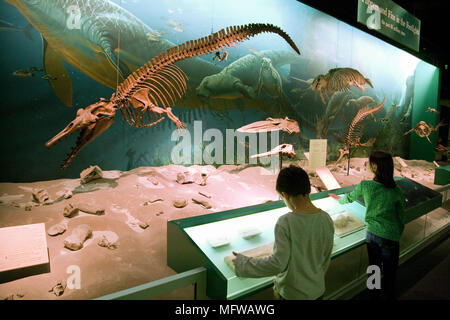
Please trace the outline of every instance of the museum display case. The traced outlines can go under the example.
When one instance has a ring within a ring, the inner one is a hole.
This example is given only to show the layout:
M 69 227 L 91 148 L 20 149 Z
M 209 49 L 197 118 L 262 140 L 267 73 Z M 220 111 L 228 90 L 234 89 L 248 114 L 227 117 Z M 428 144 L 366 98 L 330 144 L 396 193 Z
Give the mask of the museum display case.
M 450 183 L 450 166 L 441 166 L 435 169 L 434 181 L 434 184 L 439 185 L 445 185 Z
M 439 90 L 440 68 L 365 32 L 295 0 L 246 0 L 150 1 L 100 0 L 93 1 L 9 0 L 0 2 L 0 40 L 2 44 L 2 104 L 0 122 L 2 146 L 0 190 L 0 234 L 10 242 L 0 242 L 0 256 L 5 260 L 19 250 L 12 242 L 11 231 L 37 226 L 45 268 L 35 268 L 31 277 L 17 261 L 0 266 L 0 272 L 14 272 L 0 275 L 0 296 L 27 299 L 91 299 L 170 276 L 179 271 L 200 265 L 208 266 L 213 297 L 236 299 L 248 296 L 269 284 L 271 280 L 237 279 L 225 259 L 233 249 L 263 255 L 270 251 L 273 224 L 286 210 L 278 199 L 274 184 L 280 168 L 294 163 L 309 172 L 315 204 L 330 213 L 337 227 L 332 259 L 348 265 L 331 264 L 329 287 L 334 290 L 363 270 L 364 252 L 360 250 L 365 231 L 363 202 L 339 207 L 327 197 L 327 188 L 343 194 L 371 174 L 364 164 L 373 150 L 389 151 L 395 159 L 395 174 L 407 179 L 398 181 L 410 195 L 407 205 L 410 219 L 402 246 L 406 248 L 448 224 L 448 213 L 424 214 L 439 205 L 437 195 L 422 185 L 435 189 L 432 158 L 440 125 L 436 106 Z M 63 282 L 74 265 L 83 273 L 81 289 L 64 288 Z M 33 241 L 16 232 L 17 243 L 31 249 Z M 187 289 L 168 296 L 177 299 L 191 299 L 191 292 Z M 435 182 L 445 183 L 448 171 L 442 165 Z M 28 260 L 29 253 L 18 258 Z
M 274 239 L 274 227 L 277 220 L 280 216 L 289 212 L 283 201 L 275 201 L 264 204 L 189 218 L 167 221 L 167 264 L 179 273 L 196 267 L 203 266 L 208 268 L 207 294 L 213 299 L 239 299 L 256 293 L 272 284 L 273 277 L 269 277 L 253 279 L 237 277 L 233 270 L 231 259 L 233 251 L 256 257 L 262 257 L 270 255 Z M 351 192 L 355 186 L 343 188 L 313 194 L 309 195 L 314 205 L 328 213 L 334 221 L 335 231 L 332 259 L 336 261 L 339 256 L 347 254 L 364 243 L 366 232 L 364 223 L 365 217 L 364 201 L 356 201 L 352 203 L 343 205 L 328 196 L 329 192 L 339 195 Z M 441 206 L 442 200 L 441 194 L 406 178 L 397 178 L 398 187 L 405 193 L 405 220 L 407 224 Z

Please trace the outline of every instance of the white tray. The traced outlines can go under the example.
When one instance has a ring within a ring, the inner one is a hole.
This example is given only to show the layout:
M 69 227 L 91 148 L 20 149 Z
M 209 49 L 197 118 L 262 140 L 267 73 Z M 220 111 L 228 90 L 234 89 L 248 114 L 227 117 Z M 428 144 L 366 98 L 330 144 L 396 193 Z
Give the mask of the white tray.
M 223 246 L 229 244 L 230 242 L 227 236 L 222 235 L 220 236 L 212 236 L 207 239 L 208 243 L 214 248 Z
M 257 228 L 253 227 L 248 227 L 250 228 L 244 228 L 239 230 L 239 234 L 242 238 L 247 239 L 248 239 L 260 234 L 261 232 L 261 230 Z

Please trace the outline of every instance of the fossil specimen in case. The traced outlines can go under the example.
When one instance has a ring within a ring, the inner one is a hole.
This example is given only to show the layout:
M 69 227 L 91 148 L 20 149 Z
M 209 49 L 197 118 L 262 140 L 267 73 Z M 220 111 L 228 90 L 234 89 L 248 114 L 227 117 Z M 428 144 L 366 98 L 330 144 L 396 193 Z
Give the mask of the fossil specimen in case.
M 347 235 L 364 227 L 364 223 L 362 221 L 355 217 L 351 214 L 347 212 L 343 212 L 343 213 L 331 216 L 335 229 L 335 233 L 340 237 Z
M 300 129 L 297 121 L 287 118 L 289 117 L 281 118 L 270 118 L 270 117 L 265 120 L 256 122 L 249 124 L 237 129 L 238 132 L 249 133 L 255 133 L 273 131 L 277 131 L 279 130 L 287 132 L 290 134 L 294 133 L 295 134 L 300 134 Z
M 340 155 L 336 163 L 338 163 L 342 159 L 345 154 L 349 154 L 350 147 L 358 148 L 359 147 L 366 147 L 371 146 L 375 142 L 375 138 L 370 138 L 367 142 L 363 143 L 361 141 L 364 125 L 362 121 L 368 116 L 374 114 L 378 112 L 383 108 L 386 98 L 384 98 L 381 104 L 375 107 L 367 107 L 360 109 L 350 124 L 348 132 L 344 142 L 345 144 L 344 149 L 339 149 Z
M 444 125 L 444 123 L 440 123 L 435 127 L 432 125 L 427 124 L 425 121 L 419 121 L 413 128 L 404 133 L 404 135 L 406 135 L 414 131 L 420 138 L 426 137 L 426 138 L 431 144 L 431 140 L 429 139 L 429 135 L 433 132 L 438 130 L 439 127 Z
M 285 156 L 289 158 L 294 159 L 296 155 L 295 151 L 292 145 L 290 144 L 280 144 L 282 145 L 277 146 L 270 151 L 264 153 L 252 155 L 250 158 L 256 158 L 270 156 L 279 154 L 281 156 Z

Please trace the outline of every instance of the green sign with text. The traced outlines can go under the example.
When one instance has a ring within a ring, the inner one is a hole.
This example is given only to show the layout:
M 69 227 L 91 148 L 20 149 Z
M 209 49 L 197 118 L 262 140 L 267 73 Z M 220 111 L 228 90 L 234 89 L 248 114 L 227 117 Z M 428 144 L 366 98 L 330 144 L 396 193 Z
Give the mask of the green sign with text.
M 375 30 L 396 41 L 414 50 L 419 51 L 420 31 L 420 20 L 415 17 L 405 10 L 390 0 L 358 0 L 358 12 L 357 21 L 365 25 L 370 29 Z

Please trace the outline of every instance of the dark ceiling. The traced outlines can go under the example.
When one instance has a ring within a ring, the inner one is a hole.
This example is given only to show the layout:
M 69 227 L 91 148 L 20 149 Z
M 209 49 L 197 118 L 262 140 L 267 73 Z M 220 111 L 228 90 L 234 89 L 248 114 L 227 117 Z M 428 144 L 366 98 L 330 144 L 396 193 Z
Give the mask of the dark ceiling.
M 394 2 L 413 15 L 421 21 L 420 40 L 420 48 L 418 53 L 409 49 L 372 30 L 370 30 L 361 24 L 357 23 L 357 0 L 297 0 L 335 17 L 340 20 L 360 29 L 415 55 L 424 60 L 441 68 L 441 99 L 450 99 L 449 80 L 449 72 L 448 68 L 449 60 L 449 56 L 447 48 L 449 43 L 448 28 L 450 18 L 447 10 L 449 2 L 448 0 L 394 0 Z

